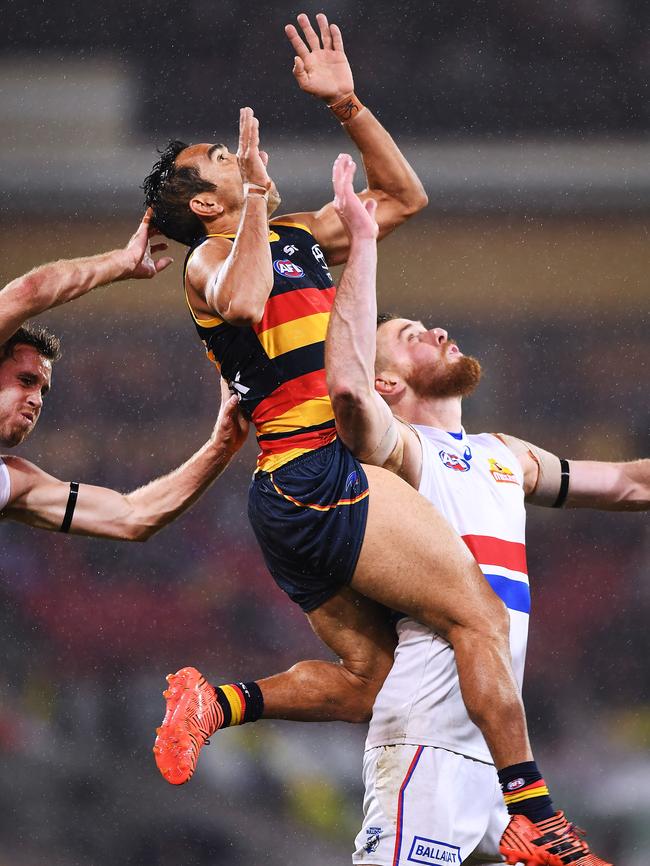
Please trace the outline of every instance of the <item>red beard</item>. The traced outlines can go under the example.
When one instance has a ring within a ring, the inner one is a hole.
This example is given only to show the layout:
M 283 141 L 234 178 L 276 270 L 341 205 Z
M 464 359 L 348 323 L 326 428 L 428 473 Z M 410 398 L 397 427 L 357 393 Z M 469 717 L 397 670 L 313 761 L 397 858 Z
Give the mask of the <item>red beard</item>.
M 468 396 L 474 391 L 480 380 L 482 373 L 482 369 L 478 360 L 470 356 L 463 356 L 453 362 L 445 361 L 444 365 L 437 365 L 412 371 L 406 381 L 418 397 L 427 398 L 463 397 Z

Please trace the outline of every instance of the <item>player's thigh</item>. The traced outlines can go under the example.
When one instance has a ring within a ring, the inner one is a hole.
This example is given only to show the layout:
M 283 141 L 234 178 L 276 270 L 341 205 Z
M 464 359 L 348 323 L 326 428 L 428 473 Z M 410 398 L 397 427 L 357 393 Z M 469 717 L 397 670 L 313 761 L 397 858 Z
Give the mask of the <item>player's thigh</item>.
M 394 652 L 397 641 L 395 629 L 387 609 L 350 588 L 345 587 L 307 616 L 314 631 L 341 660 L 345 668 L 355 676 L 381 684 L 392 667 Z
M 366 466 L 370 492 L 368 515 L 362 548 L 351 584 L 353 588 L 391 608 L 410 615 L 444 634 L 454 625 L 469 626 L 489 620 L 502 625 L 507 622 L 504 606 L 491 589 L 466 545 L 432 504 L 397 476 L 377 467 Z
M 442 749 L 412 745 L 390 745 L 369 750 L 364 757 L 364 816 L 362 828 L 355 841 L 354 863 L 365 866 L 390 866 L 412 862 L 431 864 L 460 864 L 472 853 L 486 832 L 497 778 L 494 767 Z

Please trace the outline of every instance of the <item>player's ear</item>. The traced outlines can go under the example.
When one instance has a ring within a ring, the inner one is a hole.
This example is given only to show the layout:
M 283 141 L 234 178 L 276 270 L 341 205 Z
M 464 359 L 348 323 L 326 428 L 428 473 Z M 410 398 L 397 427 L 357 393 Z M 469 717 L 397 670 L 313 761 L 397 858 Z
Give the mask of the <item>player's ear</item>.
M 189 202 L 189 206 L 193 213 L 201 219 L 210 219 L 221 215 L 225 208 L 207 191 L 193 197 Z
M 398 399 L 403 393 L 405 389 L 405 384 L 400 377 L 389 371 L 383 371 L 375 376 L 375 390 L 388 402 Z

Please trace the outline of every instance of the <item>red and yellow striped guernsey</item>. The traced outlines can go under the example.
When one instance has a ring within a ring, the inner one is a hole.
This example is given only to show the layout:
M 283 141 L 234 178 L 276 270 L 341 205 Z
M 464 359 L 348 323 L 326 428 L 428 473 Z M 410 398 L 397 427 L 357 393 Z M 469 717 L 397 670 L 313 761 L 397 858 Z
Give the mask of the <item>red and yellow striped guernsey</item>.
M 274 283 L 260 323 L 250 327 L 234 327 L 217 316 L 207 319 L 199 319 L 190 308 L 197 330 L 211 360 L 241 398 L 241 408 L 254 424 L 260 449 L 257 462 L 257 469 L 270 472 L 301 455 L 330 443 L 336 438 L 334 416 L 327 390 L 324 365 L 325 336 L 336 291 L 322 251 L 307 227 L 297 223 L 281 220 L 270 223 L 269 236 L 273 266 Z M 184 278 L 192 253 L 208 238 L 204 238 L 189 251 L 185 263 Z M 234 240 L 234 233 L 221 236 Z

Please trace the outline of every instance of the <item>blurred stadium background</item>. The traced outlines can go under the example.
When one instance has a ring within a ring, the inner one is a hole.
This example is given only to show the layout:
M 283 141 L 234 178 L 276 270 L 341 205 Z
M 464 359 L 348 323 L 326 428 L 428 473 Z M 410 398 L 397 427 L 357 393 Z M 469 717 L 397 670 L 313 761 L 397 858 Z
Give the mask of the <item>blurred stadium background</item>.
M 380 306 L 448 328 L 464 348 L 485 362 L 485 381 L 466 407 L 468 430 L 507 430 L 567 456 L 620 460 L 648 454 L 648 302 L 650 182 L 650 6 L 640 0 L 452 0 L 368 4 L 334 0 L 324 9 L 342 27 L 359 94 L 402 143 L 430 192 L 429 210 L 380 246 Z M 246 489 L 255 453 L 253 443 L 192 512 L 142 547 L 59 536 L 1 525 L 0 866 L 188 866 L 307 863 L 320 866 L 346 863 L 360 818 L 363 726 L 260 723 L 216 736 L 190 786 L 173 790 L 158 777 L 150 752 L 152 733 L 162 714 L 163 674 L 193 662 L 214 680 L 258 678 L 323 652 L 299 611 L 288 603 L 265 572 L 245 517 Z M 237 109 L 246 103 L 255 107 L 286 211 L 314 207 L 328 199 L 331 160 L 349 144 L 326 110 L 295 87 L 282 27 L 300 11 L 320 11 L 313 3 L 259 7 L 237 0 L 90 4 L 16 1 L 4 10 L 0 41 L 0 245 L 3 283 L 40 262 L 121 246 L 139 220 L 142 178 L 168 137 L 236 143 Z M 543 511 L 530 513 L 529 560 L 534 606 L 525 696 L 536 750 L 559 802 L 589 828 L 594 847 L 621 866 L 647 866 L 650 841 L 650 630 L 650 539 L 647 516 Z M 36 435 L 20 452 L 57 475 L 129 489 L 178 464 L 206 439 L 217 412 L 218 382 L 198 343 L 179 288 L 183 250 L 175 247 L 176 264 L 157 282 L 118 285 L 42 318 L 63 337 L 65 353 Z

